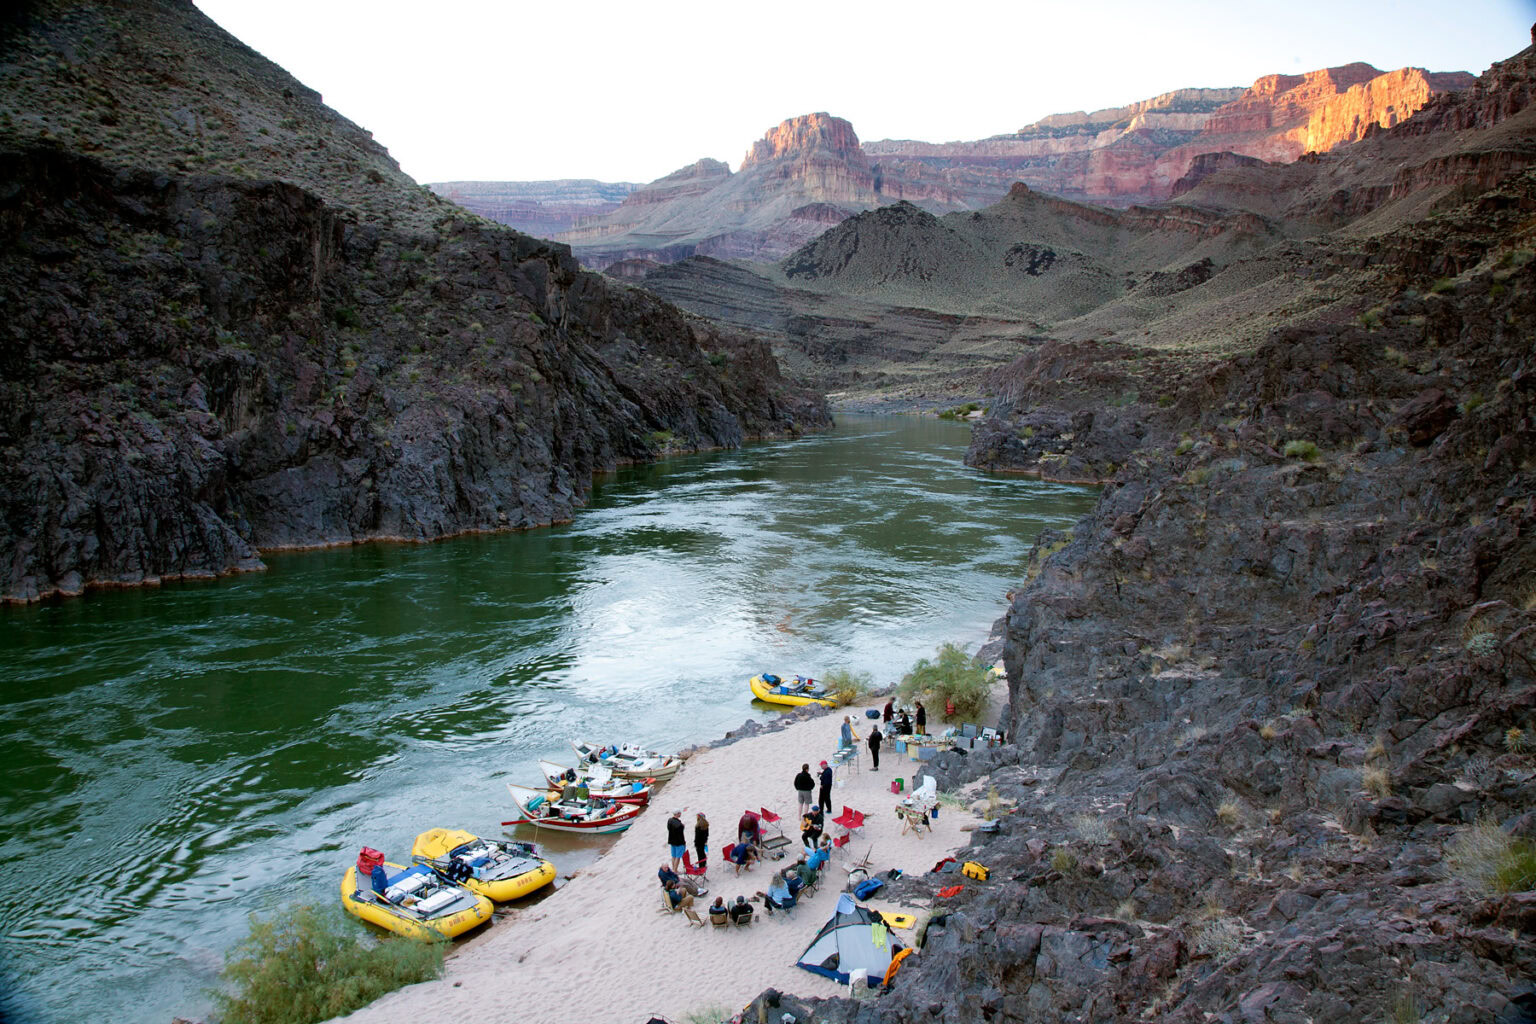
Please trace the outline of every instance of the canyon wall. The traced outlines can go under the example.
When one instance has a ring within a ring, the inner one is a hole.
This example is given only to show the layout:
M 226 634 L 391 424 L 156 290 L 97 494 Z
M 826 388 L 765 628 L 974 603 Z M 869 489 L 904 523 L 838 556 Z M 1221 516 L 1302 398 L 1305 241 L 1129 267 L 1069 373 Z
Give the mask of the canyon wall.
M 465 181 L 429 183 L 427 187 L 437 194 L 479 215 L 539 238 L 551 238 L 574 227 L 581 220 L 600 216 L 617 209 L 626 196 L 643 186 L 635 183 L 613 183 L 587 179 L 563 179 L 531 182 Z

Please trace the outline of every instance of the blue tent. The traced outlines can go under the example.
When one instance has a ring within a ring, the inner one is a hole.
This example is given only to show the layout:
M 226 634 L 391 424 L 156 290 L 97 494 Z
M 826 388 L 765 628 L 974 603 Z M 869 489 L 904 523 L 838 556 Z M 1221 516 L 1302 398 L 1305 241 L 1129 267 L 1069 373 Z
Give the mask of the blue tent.
M 870 986 L 880 985 L 893 956 L 901 947 L 887 929 L 868 908 L 855 905 L 851 897 L 845 893 L 840 895 L 835 911 L 830 919 L 816 935 L 797 961 L 797 966 L 846 984 L 852 972 L 861 968 L 866 970 Z

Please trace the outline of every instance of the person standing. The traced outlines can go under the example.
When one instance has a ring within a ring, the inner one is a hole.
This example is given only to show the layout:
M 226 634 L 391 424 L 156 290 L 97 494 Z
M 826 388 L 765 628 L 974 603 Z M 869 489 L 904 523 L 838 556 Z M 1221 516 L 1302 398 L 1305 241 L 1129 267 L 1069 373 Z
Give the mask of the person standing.
M 832 810 L 832 799 L 831 794 L 833 782 L 833 770 L 824 759 L 820 764 L 819 780 L 820 784 L 818 804 L 823 811 L 829 814 Z
M 681 810 L 675 810 L 667 821 L 667 831 L 669 851 L 671 859 L 671 868 L 675 872 L 679 869 L 683 855 L 686 851 L 686 842 L 685 827 L 681 819 Z
M 915 722 L 917 734 L 926 735 L 926 720 L 927 722 L 926 710 L 920 701 L 915 704 L 916 710 Z
M 817 784 L 809 771 L 809 766 L 806 762 L 794 779 L 793 785 L 797 793 L 799 815 L 804 816 L 810 808 L 812 801 L 812 795 Z
M 703 812 L 697 812 L 694 828 L 694 844 L 700 870 L 706 869 L 707 865 L 709 829 L 709 823 Z
M 882 716 L 883 723 L 891 723 L 894 712 L 894 699 L 890 699 L 884 706 Z
M 873 770 L 878 771 L 879 763 L 880 746 L 882 741 L 882 735 L 879 729 L 872 729 L 869 736 L 868 743 L 872 758 Z
M 852 746 L 854 740 L 850 716 L 845 715 L 840 728 L 840 748 L 847 748 Z

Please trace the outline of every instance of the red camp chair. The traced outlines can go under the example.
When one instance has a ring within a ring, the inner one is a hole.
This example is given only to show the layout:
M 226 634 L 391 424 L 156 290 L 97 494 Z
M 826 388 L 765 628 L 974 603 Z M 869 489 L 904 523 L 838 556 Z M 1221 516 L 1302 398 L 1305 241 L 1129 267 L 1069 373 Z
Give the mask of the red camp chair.
M 690 852 L 685 850 L 682 859 L 685 871 L 685 875 L 698 877 L 707 882 L 708 880 L 706 872 L 707 868 L 706 863 L 702 861 L 696 867 L 692 862 Z
M 847 835 L 851 835 L 863 827 L 865 823 L 865 817 L 863 813 L 844 805 L 840 815 L 832 819 L 833 823 L 838 825 L 845 829 Z
M 851 837 L 847 835 L 835 837 L 831 840 L 832 845 L 835 850 L 841 850 L 849 844 Z
M 763 806 L 758 812 L 762 821 L 772 827 L 773 831 L 780 836 L 784 836 L 784 830 L 782 824 L 782 817 Z

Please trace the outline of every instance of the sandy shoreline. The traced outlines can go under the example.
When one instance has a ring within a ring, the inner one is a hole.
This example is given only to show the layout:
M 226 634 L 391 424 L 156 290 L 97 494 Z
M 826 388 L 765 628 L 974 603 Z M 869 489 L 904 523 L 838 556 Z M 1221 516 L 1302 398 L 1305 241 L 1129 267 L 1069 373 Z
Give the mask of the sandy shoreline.
M 701 809 L 711 822 L 710 894 L 695 905 L 701 914 L 714 895 L 749 895 L 766 889 L 774 861 L 737 876 L 717 853 L 732 838 L 741 812 L 763 806 L 782 815 L 798 849 L 797 803 L 791 781 L 803 762 L 815 767 L 835 749 L 841 714 L 829 714 L 696 753 L 674 779 L 664 784 L 638 822 L 610 844 L 598 861 L 545 900 L 505 918 L 449 961 L 442 979 L 400 990 L 343 1019 L 349 1022 L 413 1022 L 425 1019 L 454 1019 L 515 1024 L 631 1024 L 653 1013 L 676 1021 L 712 1008 L 734 1013 L 768 986 L 807 996 L 832 996 L 846 989 L 795 966 L 795 960 L 831 914 L 845 878 L 844 865 L 872 850 L 871 869 L 920 873 L 970 840 L 960 826 L 977 820 L 973 815 L 945 806 L 931 833 L 902 835 L 889 782 L 901 775 L 910 789 L 920 764 L 886 747 L 880 772 L 871 771 L 867 748 L 861 750 L 861 770 L 842 774 L 832 796 L 836 811 L 845 803 L 867 814 L 866 828 L 835 858 L 823 887 L 787 917 L 763 915 L 748 929 L 691 926 L 683 915 L 662 913 L 655 870 L 666 860 L 665 823 L 669 811 L 683 809 L 691 846 L 693 814 Z M 896 909 L 877 895 L 868 906 Z M 861 735 L 869 723 L 856 709 Z M 897 939 L 910 941 L 911 932 L 896 932 Z M 922 905 L 901 908 L 921 914 Z

